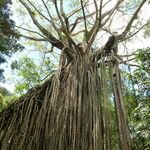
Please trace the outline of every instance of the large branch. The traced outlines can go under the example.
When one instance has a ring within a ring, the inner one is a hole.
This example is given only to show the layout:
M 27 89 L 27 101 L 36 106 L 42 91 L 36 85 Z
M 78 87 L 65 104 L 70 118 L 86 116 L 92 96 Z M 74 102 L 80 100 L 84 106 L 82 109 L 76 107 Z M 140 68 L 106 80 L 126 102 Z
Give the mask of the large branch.
M 30 8 L 23 0 L 19 0 L 24 6 L 28 12 L 33 22 L 38 28 L 47 38 L 48 41 L 55 47 L 60 48 L 58 49 L 63 49 L 64 45 L 65 44 L 61 43 L 63 42 L 57 39 L 47 30 L 39 24 L 39 23 L 33 14 L 31 9 Z
M 143 0 L 137 9 L 128 23 L 125 29 L 122 33 L 122 34 L 119 35 L 118 38 L 121 42 L 125 37 L 129 31 L 133 23 L 137 17 L 138 14 L 142 7 L 146 1 L 147 0 Z

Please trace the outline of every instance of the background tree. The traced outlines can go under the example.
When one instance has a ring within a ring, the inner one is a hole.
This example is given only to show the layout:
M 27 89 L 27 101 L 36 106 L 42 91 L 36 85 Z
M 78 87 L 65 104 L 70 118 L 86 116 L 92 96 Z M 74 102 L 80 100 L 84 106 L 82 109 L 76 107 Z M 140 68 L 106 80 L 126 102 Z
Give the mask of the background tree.
M 109 100 L 106 93 L 108 86 L 105 76 L 105 72 L 109 70 L 110 83 L 113 94 L 115 113 L 115 118 L 117 121 L 118 138 L 119 144 L 118 149 L 126 150 L 130 150 L 132 146 L 131 144 L 129 130 L 123 102 L 122 83 L 121 72 L 118 65 L 127 62 L 118 53 L 118 44 L 132 37 L 147 25 L 147 21 L 139 23 L 138 15 L 143 5 L 148 4 L 146 0 L 137 1 L 136 5 L 134 5 L 134 9 L 128 14 L 125 9 L 128 3 L 133 3 L 133 1 L 117 0 L 119 1 L 97 1 L 93 0 L 91 4 L 89 1 L 74 1 L 78 3 L 70 9 L 65 9 L 72 4 L 72 1 L 47 1 L 42 0 L 38 3 L 30 0 L 18 0 L 28 13 L 36 29 L 35 31 L 21 27 L 17 27 L 30 33 L 29 35 L 19 34 L 17 35 L 36 41 L 47 42 L 52 46 L 49 52 L 61 50 L 60 62 L 58 70 L 42 85 L 32 89 L 15 103 L 9 107 L 0 114 L 0 121 L 1 125 L 0 132 L 0 143 L 1 149 L 25 149 L 69 149 L 78 150 L 87 149 L 91 150 L 108 149 L 113 149 L 112 144 L 113 135 L 111 133 L 111 110 L 108 106 Z M 123 18 L 127 20 L 127 24 L 114 28 L 113 23 L 121 14 L 121 23 Z M 105 39 L 98 40 L 104 32 L 106 35 Z M 95 8 L 93 12 L 89 11 L 91 7 Z
M 16 94 L 21 94 L 21 95 L 25 93 L 30 89 L 38 85 L 43 83 L 54 71 L 54 64 L 51 62 L 49 57 L 45 57 L 42 63 L 42 65 L 40 64 L 35 63 L 32 58 L 26 57 L 24 57 L 19 60 L 20 61 L 15 61 L 11 64 L 11 68 L 15 71 L 15 75 L 16 73 L 20 79 L 19 80 L 16 84 L 15 90 Z
M 150 111 L 149 113 L 150 107 L 149 103 L 150 91 L 149 83 L 150 79 L 149 60 L 150 47 L 143 49 L 138 49 L 135 55 L 137 64 L 139 65 L 133 72 L 133 73 L 129 75 L 129 79 L 131 80 L 131 77 L 135 88 L 136 93 L 130 92 L 131 98 L 127 100 L 128 104 L 128 108 L 131 113 L 129 119 L 130 124 L 131 128 L 131 133 L 134 143 L 134 149 L 149 149 L 150 143 L 148 139 L 149 139 L 150 131 L 148 124 L 150 123 Z M 132 113 L 132 117 L 131 115 Z
M 18 42 L 19 37 L 17 36 L 16 35 L 17 31 L 14 27 L 13 25 L 15 24 L 13 20 L 11 19 L 10 18 L 11 15 L 10 6 L 12 4 L 11 0 L 1 0 L 0 3 L 0 64 L 6 62 L 5 55 L 10 56 L 15 52 L 19 50 L 22 50 L 23 48 Z M 5 79 L 5 77 L 3 75 L 4 69 L 1 68 L 0 71 L 0 81 L 4 81 Z

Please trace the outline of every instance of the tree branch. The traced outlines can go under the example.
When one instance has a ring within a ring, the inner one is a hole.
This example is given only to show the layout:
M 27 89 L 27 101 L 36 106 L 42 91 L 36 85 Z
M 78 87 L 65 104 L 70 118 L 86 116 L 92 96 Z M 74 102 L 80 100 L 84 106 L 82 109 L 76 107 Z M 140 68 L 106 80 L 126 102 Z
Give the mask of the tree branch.
M 48 8 L 45 2 L 43 1 L 45 0 L 42 0 L 42 2 L 44 6 L 45 7 L 48 14 L 50 18 L 51 20 L 52 18 L 52 17 Z
M 33 3 L 32 3 L 28 0 L 27 0 L 32 7 L 44 18 L 49 22 L 51 23 L 51 20 L 50 20 L 37 9 Z
M 87 40 L 88 34 L 87 36 L 88 33 L 86 19 L 85 12 L 83 2 L 84 1 L 80 0 L 82 10 L 84 21 L 85 30 L 85 34 L 86 42 L 88 42 L 88 38 Z
M 54 22 L 53 18 L 45 2 L 43 1 L 45 0 L 42 0 L 42 2 L 51 20 L 50 20 L 53 27 L 61 39 L 61 33 L 59 32 L 60 30 L 56 25 Z
M 55 47 L 60 48 L 58 49 L 63 49 L 64 45 L 62 42 L 62 41 L 56 39 L 53 35 L 40 25 L 38 21 L 37 21 L 35 17 L 32 13 L 32 11 L 28 5 L 22 0 L 19 0 L 24 6 L 28 12 L 33 22 L 38 28 L 46 37 L 51 44 Z
M 96 0 L 94 0 L 94 2 L 96 13 L 96 21 L 98 18 L 98 6 Z
M 40 35 L 41 37 L 45 38 L 47 37 L 45 37 L 41 34 L 38 32 L 24 28 L 16 25 L 12 25 L 15 27 L 29 32 Z
M 103 20 L 107 15 L 108 17 L 106 19 L 102 24 L 103 27 L 108 21 L 108 19 L 109 21 L 111 17 L 115 11 L 120 5 L 124 0 L 119 0 L 113 8 L 105 13 L 102 18 Z M 110 16 L 108 16 L 108 15 L 109 15 Z
M 75 10 L 69 14 L 67 15 L 68 19 L 78 12 L 82 10 L 82 8 L 80 6 L 79 8 Z M 85 2 L 84 7 L 87 6 L 91 5 L 93 3 L 87 4 L 88 2 L 89 1 Z
M 129 39 L 135 35 L 140 31 L 147 25 L 150 23 L 147 23 L 142 26 L 136 31 L 122 40 L 123 41 Z
M 99 12 L 99 16 L 98 21 L 99 19 L 99 26 L 101 24 L 102 16 L 102 10 L 103 0 L 100 0 Z
M 105 24 L 106 24 L 106 23 L 111 16 L 115 10 L 124 0 L 119 0 L 115 6 L 109 11 L 102 15 L 101 15 L 101 11 L 103 10 L 100 10 L 100 14 L 101 16 L 99 16 L 99 18 L 95 23 L 91 29 L 90 31 L 91 35 L 89 39 L 86 52 L 88 53 L 88 51 L 89 51 L 91 46 L 94 41 L 97 34 L 100 28 Z M 105 23 L 101 24 L 101 20 L 105 18 L 105 16 L 107 16 L 108 14 L 109 16 L 106 20 Z M 100 7 L 102 9 L 102 2 L 101 0 Z M 110 11 L 110 15 L 109 14 Z
M 146 0 L 143 0 L 137 9 L 128 23 L 125 29 L 122 33 L 123 34 L 118 35 L 118 38 L 120 41 L 123 40 L 129 31 L 133 23 L 137 16 L 137 15 L 141 9 L 144 4 L 145 4 Z
M 73 27 L 71 28 L 70 32 L 73 32 L 75 28 L 78 24 L 79 23 L 84 20 L 84 17 L 82 16 L 83 17 L 79 16 L 81 17 L 77 17 L 74 23 L 70 25 Z M 86 15 L 85 18 L 87 19 L 91 17 L 96 13 L 94 11 L 93 13 Z
M 43 38 L 39 38 L 31 37 L 26 35 L 20 34 L 18 34 L 16 35 L 30 40 L 37 41 L 47 41 L 47 40 Z
M 66 28 L 67 32 L 69 32 L 69 19 L 66 15 L 64 11 L 63 4 L 63 0 L 61 0 L 60 3 L 60 12 L 64 20 L 64 21 Z

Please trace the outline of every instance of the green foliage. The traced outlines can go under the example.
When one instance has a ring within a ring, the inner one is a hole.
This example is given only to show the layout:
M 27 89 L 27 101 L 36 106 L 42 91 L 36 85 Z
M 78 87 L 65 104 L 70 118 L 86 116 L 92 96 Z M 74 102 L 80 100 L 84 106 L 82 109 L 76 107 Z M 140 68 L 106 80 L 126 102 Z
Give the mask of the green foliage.
M 0 92 L 0 112 L 6 108 L 11 104 L 17 100 L 18 98 L 18 97 L 14 95 L 10 96 L 3 96 Z
M 150 20 L 147 25 L 146 25 L 144 29 L 145 29 L 144 34 L 145 39 L 146 38 L 150 37 Z
M 140 63 L 140 67 L 136 69 L 135 70 L 133 73 L 133 79 L 134 83 L 138 88 L 138 95 L 146 97 L 144 96 L 150 96 L 150 86 L 149 88 L 150 82 L 150 62 L 149 64 L 150 56 L 150 49 L 149 47 L 144 49 L 139 49 L 137 52 L 136 61 L 139 65 Z
M 0 94 L 3 96 L 11 96 L 10 90 L 9 92 L 5 87 L 1 87 L 0 85 Z
M 150 82 L 150 66 L 149 62 L 150 58 L 150 48 L 147 48 L 143 49 L 138 49 L 136 55 L 136 61 L 139 66 L 138 68 L 137 68 L 133 71 L 132 76 L 130 74 L 129 79 L 132 77 L 132 79 L 134 86 L 136 90 L 136 95 L 133 95 L 132 91 L 129 91 L 127 99 L 128 107 L 129 121 L 131 132 L 132 138 L 134 145 L 134 149 L 137 150 L 141 149 L 146 150 L 148 150 L 150 146 L 150 141 L 149 143 L 150 135 L 150 126 L 149 128 L 150 120 L 150 102 L 149 104 L 150 96 L 150 86 L 149 88 Z
M 3 110 L 4 107 L 3 96 L 4 95 L 0 94 L 0 111 Z
M 49 58 L 48 56 L 43 63 L 43 64 L 41 67 L 40 65 L 35 63 L 32 59 L 27 57 L 23 57 L 20 61 L 16 62 L 16 60 L 13 65 L 12 64 L 13 68 L 17 69 L 18 77 L 19 75 L 20 79 L 17 84 L 16 89 L 16 93 L 21 94 L 25 93 L 26 91 L 35 86 L 45 81 L 46 77 L 50 75 L 53 70 L 54 65 L 52 63 Z
M 10 8 L 8 4 L 12 4 L 11 1 L 12 0 L 1 0 L 0 3 L 0 64 L 6 62 L 6 60 L 4 56 L 5 55 L 11 56 L 12 54 L 18 50 L 22 50 L 23 48 L 18 42 L 18 38 L 19 37 L 15 36 L 17 32 L 14 28 L 13 24 L 14 25 L 15 24 L 13 20 L 10 19 L 11 13 Z M 2 69 L 0 69 L 0 81 L 4 81 L 4 77 L 3 74 L 4 70 Z
M 7 108 L 8 105 L 16 99 L 15 96 L 11 96 L 13 95 L 9 92 L 11 91 L 8 91 L 5 87 L 1 87 L 0 85 L 0 111 L 1 111 L 6 108 Z
M 134 111 L 134 118 L 132 120 L 131 125 L 132 133 L 132 137 L 135 143 L 136 143 L 135 147 L 137 148 L 135 149 L 141 149 L 148 150 L 150 146 L 150 140 L 149 142 L 150 136 L 150 125 L 149 127 L 150 121 L 150 108 L 149 99 L 143 98 L 136 109 Z
M 12 15 L 10 9 L 9 5 L 7 4 L 11 4 L 11 0 L 6 0 L 8 1 L 1 1 L 0 6 L 0 36 L 1 34 L 0 39 L 0 52 L 3 54 L 11 55 L 14 52 L 23 48 L 17 41 L 18 41 L 18 37 L 16 35 L 17 31 L 14 28 L 14 26 L 15 22 L 9 17 Z

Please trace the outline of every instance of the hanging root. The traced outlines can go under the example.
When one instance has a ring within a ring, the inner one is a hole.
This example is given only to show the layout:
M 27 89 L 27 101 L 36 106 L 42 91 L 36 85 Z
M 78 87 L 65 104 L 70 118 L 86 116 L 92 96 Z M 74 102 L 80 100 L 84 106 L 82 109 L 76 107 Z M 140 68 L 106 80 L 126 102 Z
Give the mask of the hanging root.
M 0 149 L 5 150 L 99 150 L 103 149 L 102 138 L 102 117 L 100 111 L 99 89 L 97 88 L 100 85 L 96 67 L 89 66 L 81 59 L 77 58 L 66 67 L 61 69 L 46 82 L 43 85 L 29 91 L 26 95 L 22 97 L 16 102 L 10 106 L 0 114 Z

